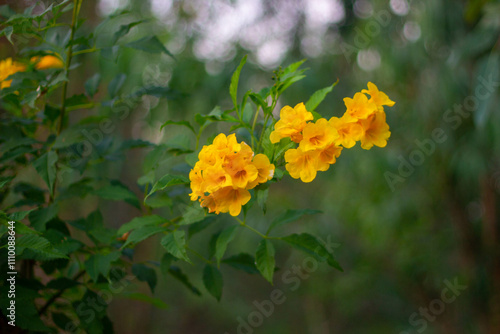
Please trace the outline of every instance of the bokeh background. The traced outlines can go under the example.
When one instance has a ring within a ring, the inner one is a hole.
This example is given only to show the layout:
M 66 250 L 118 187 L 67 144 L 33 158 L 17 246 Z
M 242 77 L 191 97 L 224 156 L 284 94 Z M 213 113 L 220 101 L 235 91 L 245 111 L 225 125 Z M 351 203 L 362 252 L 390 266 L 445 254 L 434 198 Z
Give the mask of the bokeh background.
M 293 284 L 282 279 L 282 273 L 302 264 L 306 256 L 277 243 L 277 263 L 279 267 L 273 287 L 261 277 L 222 267 L 225 285 L 222 300 L 218 303 L 204 291 L 199 267 L 183 267 L 204 296 L 196 296 L 175 279 L 159 279 L 156 295 L 170 306 L 162 311 L 151 305 L 114 296 L 109 312 L 117 333 L 315 333 L 500 333 L 500 151 L 499 70 L 500 2 L 487 0 L 391 1 L 367 0 L 84 0 L 81 15 L 86 21 L 82 29 L 98 26 L 98 43 L 107 39 L 124 24 L 144 19 L 148 21 L 131 29 L 124 42 L 156 33 L 176 59 L 164 54 L 152 55 L 124 48 L 108 49 L 75 58 L 81 65 L 72 72 L 71 93 L 82 91 L 84 82 L 95 72 L 102 72 L 105 81 L 126 73 L 125 90 L 146 84 L 168 87 L 180 93 L 171 99 L 144 97 L 125 119 L 116 122 L 116 130 L 102 141 L 118 138 L 140 138 L 157 143 L 184 134 L 185 129 L 173 127 L 159 131 L 165 120 L 192 120 L 196 113 L 207 114 L 214 106 L 231 107 L 228 89 L 232 73 L 245 53 L 250 58 L 240 77 L 241 92 L 251 88 L 254 92 L 272 84 L 272 70 L 306 58 L 307 77 L 290 88 L 281 99 L 276 109 L 306 101 L 314 91 L 332 84 L 338 78 L 340 82 L 317 109 L 325 118 L 344 114 L 343 98 L 365 88 L 368 81 L 374 82 L 397 103 L 386 111 L 392 134 L 387 146 L 366 151 L 357 146 L 343 153 L 336 164 L 308 185 L 285 176 L 284 181 L 271 186 L 266 216 L 254 207 L 249 224 L 264 231 L 272 219 L 288 208 L 310 208 L 324 211 L 281 228 L 279 233 L 310 232 L 334 243 L 335 253 L 345 272 L 322 265 Z M 99 203 L 89 198 L 64 209 L 66 219 L 87 214 L 100 204 L 109 226 L 117 227 L 139 214 L 134 208 L 118 203 Z M 147 150 L 136 150 L 127 157 L 126 164 L 109 161 L 98 165 L 102 177 L 113 175 L 136 190 Z M 253 301 L 269 300 L 272 289 L 281 288 L 286 298 L 259 326 L 245 329 L 240 326 L 257 309 Z M 157 261 L 164 252 L 156 238 L 138 247 L 135 259 Z M 250 233 L 240 233 L 228 248 L 253 252 L 257 239 Z M 452 302 L 443 302 L 442 292 L 452 284 L 460 286 Z M 211 124 L 202 142 L 215 133 L 230 130 L 225 125 Z M 2 39 L 0 54 L 3 58 L 15 53 L 9 43 Z M 71 116 L 73 121 L 101 112 L 96 108 Z M 182 137 L 182 144 L 193 148 L 194 138 Z M 146 284 L 135 282 L 143 292 L 149 293 Z M 23 9 L 23 0 L 9 3 Z M 173 162 L 167 158 L 163 163 L 166 167 Z M 200 239 L 199 249 L 206 247 Z

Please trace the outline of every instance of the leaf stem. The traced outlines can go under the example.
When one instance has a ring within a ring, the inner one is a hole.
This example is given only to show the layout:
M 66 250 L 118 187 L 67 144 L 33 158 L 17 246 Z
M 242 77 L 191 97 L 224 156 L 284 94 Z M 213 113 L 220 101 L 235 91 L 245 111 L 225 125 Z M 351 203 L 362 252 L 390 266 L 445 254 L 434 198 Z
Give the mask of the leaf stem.
M 271 238 L 263 234 L 254 228 L 248 225 L 243 221 L 237 217 L 234 217 L 239 223 L 242 226 L 247 228 L 248 229 L 252 231 L 260 236 L 265 239 L 268 239 Z

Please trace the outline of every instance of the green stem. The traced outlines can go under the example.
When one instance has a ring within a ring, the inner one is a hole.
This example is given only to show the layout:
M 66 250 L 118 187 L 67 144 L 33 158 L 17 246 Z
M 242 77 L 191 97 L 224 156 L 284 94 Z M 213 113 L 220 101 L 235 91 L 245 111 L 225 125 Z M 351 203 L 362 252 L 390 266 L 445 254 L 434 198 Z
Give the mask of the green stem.
M 202 260 L 206 263 L 208 264 L 212 264 L 212 261 L 211 261 L 207 259 L 202 255 L 196 251 L 188 247 L 186 247 L 186 249 Z
M 72 19 L 70 36 L 69 43 L 68 41 L 69 46 L 67 52 L 65 67 L 65 73 L 68 78 L 69 70 L 73 54 L 72 53 L 73 45 L 72 47 L 72 42 L 74 38 L 74 34 L 76 29 L 76 25 L 79 11 L 81 2 L 81 0 L 75 0 L 74 3 Z M 61 106 L 60 121 L 57 134 L 59 135 L 61 133 L 63 126 L 65 114 L 65 106 L 67 91 L 68 81 L 64 81 L 61 102 Z
M 242 226 L 252 231 L 260 236 L 265 239 L 268 239 L 271 238 L 263 234 L 254 228 L 248 225 L 243 221 L 237 217 L 234 217 L 239 223 Z
M 257 110 L 256 110 L 252 125 L 251 130 L 252 148 L 254 151 L 255 149 L 255 143 L 256 139 L 254 134 L 256 123 L 257 121 L 260 108 L 260 106 L 257 106 Z

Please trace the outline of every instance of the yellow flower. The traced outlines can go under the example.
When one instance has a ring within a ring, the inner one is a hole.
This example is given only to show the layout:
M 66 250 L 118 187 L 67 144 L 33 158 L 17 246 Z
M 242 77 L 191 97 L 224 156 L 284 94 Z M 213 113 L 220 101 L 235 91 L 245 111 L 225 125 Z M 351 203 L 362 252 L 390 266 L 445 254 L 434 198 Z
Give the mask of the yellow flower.
M 377 111 L 377 106 L 373 101 L 369 101 L 366 95 L 358 92 L 354 96 L 354 98 L 349 98 L 347 97 L 343 99 L 347 110 L 345 114 L 350 118 L 359 119 L 365 119 Z
M 370 96 L 370 101 L 373 101 L 376 105 L 379 111 L 383 111 L 383 105 L 388 105 L 386 106 L 392 107 L 395 103 L 394 101 L 390 100 L 388 96 L 383 92 L 379 91 L 376 85 L 369 81 L 367 85 L 368 89 L 368 90 L 364 89 L 363 88 L 362 93 L 369 94 Z
M 274 164 L 271 164 L 268 157 L 263 154 L 257 154 L 253 159 L 252 164 L 257 168 L 258 174 L 257 178 L 253 181 L 248 184 L 247 189 L 251 189 L 255 187 L 255 186 L 259 184 L 264 183 L 273 178 L 275 168 Z
M 290 149 L 285 152 L 286 169 L 290 174 L 291 177 L 296 179 L 300 178 L 303 182 L 307 183 L 312 181 L 316 176 L 318 168 L 317 169 L 318 161 L 319 151 L 315 150 L 304 152 L 300 147 L 296 149 Z
M 63 61 L 57 56 L 51 55 L 41 56 L 36 56 L 31 58 L 31 62 L 35 64 L 35 68 L 38 70 L 50 69 L 55 68 L 61 68 L 64 66 Z
M 317 167 L 318 171 L 327 171 L 330 165 L 335 163 L 337 158 L 339 157 L 343 148 L 335 144 L 332 144 L 325 148 L 326 149 L 321 150 L 318 156 Z
M 251 198 L 250 193 L 245 189 L 235 189 L 231 187 L 223 188 L 214 194 L 215 200 L 218 205 L 220 212 L 229 212 L 233 216 L 237 216 L 240 214 L 242 206 L 246 204 Z
M 357 120 L 352 118 L 344 116 L 340 118 L 332 117 L 329 121 L 337 130 L 339 135 L 335 141 L 335 144 L 344 146 L 346 148 L 350 148 L 354 146 L 356 142 L 360 140 L 363 133 L 363 128 L 360 123 L 355 121 Z
M 337 130 L 324 118 L 320 118 L 314 123 L 308 123 L 304 128 L 302 132 L 303 138 L 300 142 L 299 146 L 304 152 L 317 149 L 322 149 L 328 146 L 333 143 L 333 141 L 339 137 Z
M 249 201 L 251 196 L 248 190 L 260 183 L 265 183 L 273 177 L 274 167 L 266 156 L 262 154 L 255 156 L 251 148 L 244 142 L 238 143 L 235 134 L 227 136 L 220 134 L 214 140 L 212 144 L 204 146 L 198 156 L 199 160 L 189 174 L 191 192 L 190 197 L 192 201 L 199 200 L 202 207 L 206 207 L 210 212 L 221 213 L 227 212 L 236 217 L 241 211 L 241 207 Z
M 14 74 L 18 72 L 25 71 L 26 67 L 22 64 L 14 61 L 10 58 L 7 58 L 7 59 L 0 61 L 0 89 L 7 88 L 11 86 L 12 80 L 6 80 L 9 76 Z
M 386 122 L 386 116 L 384 112 L 378 112 L 364 120 L 360 120 L 361 125 L 363 126 L 364 132 L 363 136 L 361 138 L 361 147 L 368 150 L 374 146 L 383 147 L 387 146 L 387 141 L 390 136 L 389 126 Z
M 293 108 L 286 106 L 281 109 L 280 114 L 280 120 L 276 123 L 274 127 L 274 131 L 270 135 L 270 140 L 272 144 L 277 143 L 283 138 L 290 137 L 293 141 L 298 143 L 301 141 L 302 137 L 301 133 L 309 120 L 310 122 L 314 118 L 311 112 L 307 111 L 303 103 L 299 103 Z

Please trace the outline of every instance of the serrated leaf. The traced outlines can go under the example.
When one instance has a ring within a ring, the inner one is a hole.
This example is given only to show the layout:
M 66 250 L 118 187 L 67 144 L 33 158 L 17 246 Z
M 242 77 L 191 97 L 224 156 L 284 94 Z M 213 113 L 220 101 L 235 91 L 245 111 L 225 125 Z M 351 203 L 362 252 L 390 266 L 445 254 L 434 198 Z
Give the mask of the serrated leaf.
M 220 265 L 221 260 L 224 255 L 227 248 L 227 245 L 233 240 L 236 233 L 236 231 L 238 227 L 237 225 L 233 225 L 223 230 L 219 235 L 216 242 L 215 249 L 215 255 L 217 262 L 217 266 L 221 266 Z
M 29 213 L 29 220 L 31 225 L 35 230 L 40 231 L 44 231 L 46 223 L 52 219 L 57 216 L 58 210 L 58 204 L 54 204 L 50 206 L 45 208 L 40 208 L 39 210 L 33 211 Z
M 85 82 L 84 87 L 87 94 L 91 97 L 92 97 L 97 93 L 99 85 L 101 80 L 101 76 L 100 73 L 96 73 Z
M 331 266 L 341 271 L 344 271 L 341 267 L 330 252 L 329 252 L 323 244 L 318 241 L 315 237 L 307 233 L 303 233 L 301 234 L 294 234 L 281 238 L 281 239 L 294 247 L 307 253 L 313 256 L 320 261 L 325 261 Z
M 229 90 L 233 103 L 236 109 L 238 109 L 237 97 L 237 93 L 239 81 L 240 74 L 242 69 L 246 62 L 247 58 L 246 54 L 241 60 L 239 65 L 235 71 L 232 76 L 230 85 Z
M 58 160 L 58 154 L 54 151 L 49 151 L 36 160 L 35 160 L 33 164 L 39 175 L 40 175 L 47 185 L 51 194 L 52 194 L 54 186 L 54 182 L 56 177 L 56 163 Z
M 259 244 L 257 248 L 255 258 L 256 262 L 256 266 L 264 278 L 272 284 L 273 284 L 273 278 L 275 266 L 275 257 L 274 259 L 275 252 L 274 247 L 270 241 L 264 238 Z
M 294 221 L 300 218 L 305 215 L 311 215 L 320 213 L 322 212 L 318 210 L 306 209 L 294 210 L 288 209 L 287 211 L 273 220 L 270 225 L 266 233 L 267 234 L 268 234 L 275 228 Z
M 305 106 L 306 106 L 306 110 L 310 112 L 314 111 L 319 104 L 323 101 L 327 94 L 331 92 L 336 85 L 337 85 L 339 81 L 337 78 L 337 81 L 330 86 L 324 88 L 319 90 L 314 93 L 313 94 L 306 103 Z
M 149 215 L 151 216 L 136 217 L 134 218 L 130 221 L 124 224 L 118 229 L 117 234 L 119 236 L 131 230 L 142 227 L 154 225 L 158 225 L 167 222 L 167 219 L 164 218 L 157 215 Z
M 56 259 L 65 258 L 69 258 L 61 253 L 56 249 L 53 246 L 47 239 L 40 236 L 36 234 L 28 234 L 20 237 L 16 239 L 16 254 L 26 253 L 27 251 L 31 251 L 33 255 L 28 257 L 41 261 L 46 261 Z
M 85 261 L 85 268 L 88 274 L 93 281 L 97 283 L 98 277 L 100 274 L 107 278 L 111 265 L 111 263 L 119 259 L 121 254 L 119 251 L 115 251 L 107 254 L 101 254 L 99 253 L 91 255 L 87 261 Z
M 240 254 L 229 257 L 222 260 L 221 263 L 223 263 L 233 267 L 234 268 L 244 271 L 250 274 L 258 274 L 259 272 L 255 265 L 255 261 L 254 257 L 249 254 L 244 253 L 240 253 Z
M 153 293 L 157 283 L 157 278 L 156 271 L 153 269 L 143 264 L 134 264 L 132 267 L 132 273 L 141 281 L 146 281 L 150 288 Z
M 184 126 L 188 128 L 196 135 L 196 132 L 191 124 L 187 121 L 172 121 L 170 120 L 166 122 L 160 127 L 160 131 L 161 130 L 166 126 L 171 124 L 175 125 L 179 125 Z
M 128 237 L 125 243 L 122 247 L 126 247 L 128 244 L 133 243 L 137 244 L 138 243 L 154 235 L 165 231 L 165 227 L 161 226 L 143 226 L 132 231 Z
M 161 241 L 161 245 L 172 255 L 189 263 L 192 263 L 190 259 L 188 258 L 186 250 L 185 233 L 184 231 L 176 231 L 166 235 Z
M 217 299 L 217 301 L 220 301 L 222 293 L 223 285 L 223 279 L 222 275 L 218 269 L 211 265 L 207 264 L 204 269 L 203 274 L 203 281 L 206 288 L 209 293 Z

